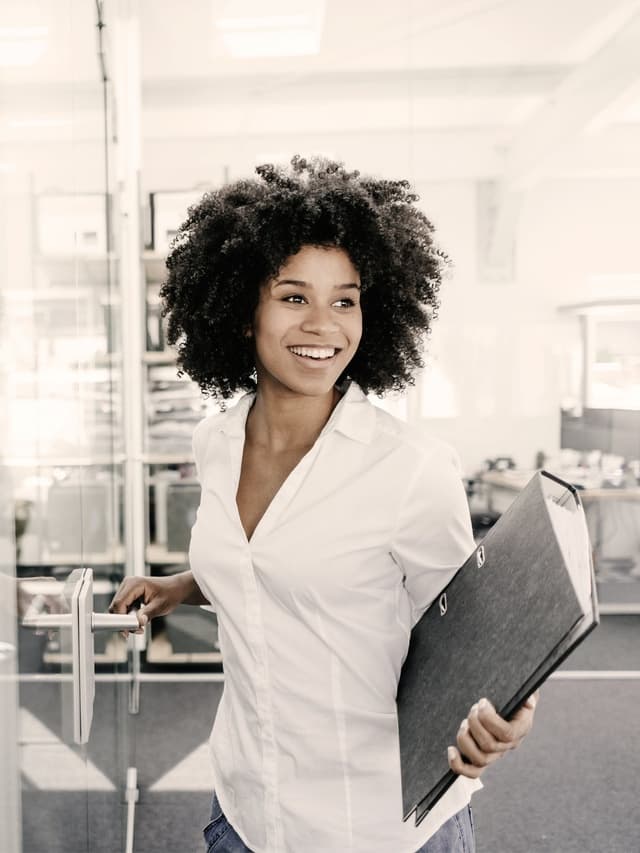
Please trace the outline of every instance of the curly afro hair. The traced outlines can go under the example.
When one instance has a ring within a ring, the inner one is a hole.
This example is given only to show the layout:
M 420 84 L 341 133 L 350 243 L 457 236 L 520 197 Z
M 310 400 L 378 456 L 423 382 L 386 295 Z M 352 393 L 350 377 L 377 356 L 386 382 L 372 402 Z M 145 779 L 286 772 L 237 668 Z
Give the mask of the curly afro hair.
M 188 373 L 206 395 L 223 401 L 241 390 L 255 390 L 254 342 L 244 334 L 252 322 L 261 286 L 276 275 L 287 259 L 306 245 L 344 248 L 360 275 L 363 333 L 358 350 L 340 380 L 350 377 L 366 392 L 381 395 L 388 390 L 400 391 L 414 382 L 413 373 L 422 366 L 421 350 L 432 320 L 437 316 L 439 287 L 449 258 L 432 242 L 433 225 L 414 204 L 418 199 L 405 180 L 392 181 L 363 176 L 357 171 L 347 172 L 342 164 L 321 158 L 306 159 L 294 155 L 289 169 L 264 164 L 256 168 L 257 178 L 242 180 L 205 194 L 200 202 L 188 209 L 188 217 L 179 230 L 167 259 L 168 277 L 162 287 L 163 316 L 168 316 L 167 339 L 178 351 L 178 377 Z

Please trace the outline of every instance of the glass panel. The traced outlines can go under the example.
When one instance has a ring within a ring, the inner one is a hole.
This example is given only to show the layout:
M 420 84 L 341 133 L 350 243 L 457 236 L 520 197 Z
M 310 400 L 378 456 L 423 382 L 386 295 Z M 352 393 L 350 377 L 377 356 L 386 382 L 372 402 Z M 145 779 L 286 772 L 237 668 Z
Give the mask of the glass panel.
M 0 70 L 6 119 L 0 129 L 0 224 L 2 397 L 8 402 L 2 425 L 2 489 L 6 511 L 0 536 L 3 569 L 8 595 L 2 594 L 2 642 L 17 647 L 12 669 L 19 677 L 2 703 L 3 712 L 13 716 L 13 745 L 12 792 L 1 802 L 18 802 L 5 851 L 20 850 L 19 834 L 25 849 L 111 851 L 124 848 L 124 824 L 121 804 L 128 757 L 128 686 L 113 677 L 127 671 L 127 644 L 116 631 L 94 634 L 98 679 L 91 737 L 83 746 L 74 739 L 71 632 L 68 626 L 23 627 L 24 617 L 53 617 L 63 622 L 69 606 L 68 581 L 81 566 L 93 568 L 95 611 L 105 611 L 124 571 L 123 509 L 124 476 L 118 286 L 112 222 L 112 96 L 104 81 L 97 17 L 102 6 L 82 0 L 51 0 L 39 3 L 5 2 L 0 13 Z
M 594 325 L 595 341 L 595 349 L 590 396 L 591 406 L 599 408 L 640 410 L 640 317 L 633 319 L 625 318 L 597 320 Z
M 577 307 L 574 313 L 574 331 L 579 328 L 581 332 L 572 349 L 573 361 L 582 364 L 582 392 L 566 398 L 561 413 L 561 457 L 572 476 L 584 489 L 582 493 L 595 557 L 595 566 L 601 600 L 606 610 L 635 611 L 640 609 L 640 299 L 602 301 L 597 305 Z

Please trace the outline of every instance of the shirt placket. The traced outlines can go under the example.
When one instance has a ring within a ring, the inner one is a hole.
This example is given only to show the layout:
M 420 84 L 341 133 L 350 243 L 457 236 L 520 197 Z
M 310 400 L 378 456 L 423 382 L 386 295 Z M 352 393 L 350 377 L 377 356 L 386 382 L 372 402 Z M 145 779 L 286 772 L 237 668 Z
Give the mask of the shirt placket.
M 288 477 L 274 497 L 256 528 L 252 537 L 251 544 L 247 541 L 238 516 L 240 532 L 244 539 L 246 557 L 243 564 L 242 585 L 245 601 L 245 613 L 248 636 L 247 641 L 256 663 L 254 681 L 259 727 L 259 734 L 263 760 L 262 767 L 266 803 L 265 814 L 265 832 L 268 850 L 285 851 L 280 814 L 277 751 L 273 711 L 270 696 L 270 684 L 266 642 L 259 590 L 254 567 L 252 550 L 269 532 L 293 499 L 309 472 L 321 448 L 322 435 Z M 243 440 L 236 440 L 230 449 L 232 467 L 233 497 L 235 502 L 242 460 Z

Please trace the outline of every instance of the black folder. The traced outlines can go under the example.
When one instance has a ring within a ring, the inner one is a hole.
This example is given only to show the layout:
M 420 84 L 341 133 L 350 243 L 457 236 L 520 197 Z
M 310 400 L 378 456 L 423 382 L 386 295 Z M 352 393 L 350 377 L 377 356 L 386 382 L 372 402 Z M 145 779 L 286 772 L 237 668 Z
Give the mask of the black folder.
M 599 622 L 595 580 L 585 516 L 577 489 L 547 471 L 538 471 L 414 626 L 398 686 L 397 701 L 404 821 L 415 811 L 417 826 L 458 776 L 448 767 L 447 745 L 455 745 L 458 728 L 474 703 L 486 696 L 507 720 Z

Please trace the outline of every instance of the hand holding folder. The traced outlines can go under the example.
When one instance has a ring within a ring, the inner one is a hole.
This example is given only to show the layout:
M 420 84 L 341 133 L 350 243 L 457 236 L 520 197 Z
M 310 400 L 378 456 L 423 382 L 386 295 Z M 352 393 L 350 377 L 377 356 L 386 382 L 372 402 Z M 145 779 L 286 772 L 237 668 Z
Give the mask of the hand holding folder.
M 412 629 L 408 653 L 401 674 L 397 695 L 404 821 L 415 811 L 417 826 L 458 776 L 448 768 L 446 748 L 454 742 L 459 724 L 475 701 L 486 695 L 501 716 L 508 718 L 599 622 L 590 545 L 583 509 L 576 488 L 547 472 L 537 472 Z
M 456 737 L 457 745 L 448 747 L 449 767 L 456 773 L 477 779 L 490 764 L 502 757 L 509 751 L 517 747 L 530 731 L 533 723 L 534 710 L 538 697 L 538 690 L 524 701 L 522 705 L 508 721 L 501 717 L 485 697 L 472 707 L 466 719 L 462 721 Z

